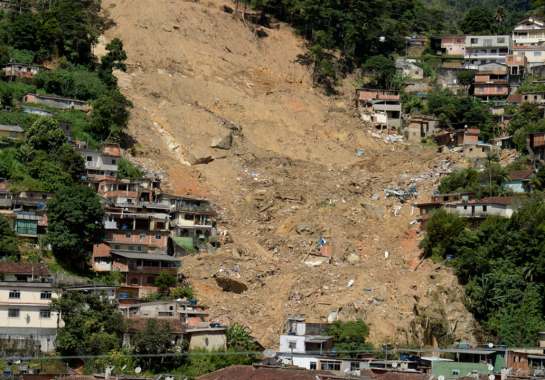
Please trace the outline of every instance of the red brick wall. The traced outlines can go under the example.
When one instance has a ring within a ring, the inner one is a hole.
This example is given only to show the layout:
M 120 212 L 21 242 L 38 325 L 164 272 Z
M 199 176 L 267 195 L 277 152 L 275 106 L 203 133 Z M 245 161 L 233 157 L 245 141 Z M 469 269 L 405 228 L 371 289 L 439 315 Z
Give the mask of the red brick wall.
M 524 372 L 528 371 L 528 359 L 527 354 L 523 353 L 511 352 L 509 352 L 507 360 L 507 367 L 512 367 L 513 370 L 516 371 L 520 369 L 520 371 Z
M 479 96 L 482 95 L 507 95 L 508 93 L 508 85 L 504 84 L 499 85 L 495 84 L 480 84 L 476 86 L 475 87 L 475 95 Z M 481 87 L 484 87 L 483 91 L 481 91 Z
M 105 196 L 108 197 L 119 196 L 123 196 L 136 198 L 138 195 L 139 194 L 135 191 L 121 190 L 117 190 L 113 191 L 109 191 L 105 192 Z
M 99 243 L 101 244 L 94 244 L 93 247 L 93 255 L 92 253 L 93 258 L 96 257 L 110 257 L 110 248 L 108 244 L 104 243 Z
M 375 99 L 377 94 L 377 91 L 370 90 L 372 91 L 360 91 L 360 99 Z
M 488 75 L 476 75 L 475 78 L 475 82 L 485 82 L 489 81 L 490 76 Z
M 536 134 L 535 134 L 533 138 L 534 140 L 534 147 L 544 146 L 545 144 L 545 131 L 544 133 Z M 530 145 L 530 137 L 527 137 L 527 145 Z
M 115 231 L 107 231 L 107 239 L 110 240 L 122 242 L 133 243 L 143 245 L 148 245 L 156 247 L 166 247 L 168 242 L 168 237 L 169 231 L 149 231 L 127 230 L 117 230 Z M 140 235 L 141 233 L 145 233 L 146 237 L 141 240 Z M 129 232 L 131 233 L 131 237 L 127 238 L 125 234 Z M 156 235 L 160 235 L 162 239 L 156 239 Z
M 378 99 L 394 100 L 398 100 L 399 99 L 399 95 L 393 95 L 381 94 L 383 95 L 378 95 Z

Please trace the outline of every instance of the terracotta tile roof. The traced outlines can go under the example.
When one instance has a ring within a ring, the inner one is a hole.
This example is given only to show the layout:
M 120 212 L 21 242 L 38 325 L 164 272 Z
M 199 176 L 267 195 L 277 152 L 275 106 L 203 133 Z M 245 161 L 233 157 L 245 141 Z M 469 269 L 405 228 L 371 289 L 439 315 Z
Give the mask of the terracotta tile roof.
M 95 377 L 91 375 L 91 376 L 76 375 L 72 375 L 70 376 L 64 377 L 61 379 L 66 380 L 95 380 Z
M 378 378 L 381 380 L 428 380 L 429 376 L 430 375 L 418 373 L 406 373 L 392 372 L 388 372 Z
M 532 172 L 533 174 L 533 170 L 519 170 L 515 171 L 512 171 L 509 173 L 512 180 L 517 180 L 524 179 L 530 175 Z
M 466 131 L 467 134 L 476 134 L 476 135 L 480 134 L 480 129 L 469 129 L 469 127 Z
M 510 196 L 508 197 L 490 197 L 484 198 L 479 201 L 476 202 L 476 204 L 490 203 L 493 204 L 502 204 L 506 205 L 512 203 L 518 199 L 522 198 L 521 197 L 515 196 Z
M 281 367 L 259 366 L 243 366 L 235 365 L 208 374 L 197 378 L 199 380 L 284 380 L 288 380 L 292 379 L 297 380 L 316 380 L 316 375 L 324 375 L 335 376 L 331 371 L 308 370 L 297 367 Z
M 523 98 L 523 95 L 521 94 L 511 94 L 507 97 L 506 102 L 522 102 Z
M 47 267 L 43 264 L 19 263 L 4 262 L 0 262 L 0 272 L 3 272 L 5 274 L 25 274 L 32 275 L 33 272 L 35 276 L 36 275 L 51 275 L 51 274 Z
M 178 334 L 187 334 L 186 328 L 184 323 L 179 320 L 175 318 L 156 318 L 160 324 L 165 322 L 170 324 L 173 328 L 173 333 Z M 134 333 L 146 327 L 147 321 L 152 318 L 139 317 L 135 316 L 129 316 L 128 320 L 132 321 L 131 325 L 128 330 L 128 332 Z

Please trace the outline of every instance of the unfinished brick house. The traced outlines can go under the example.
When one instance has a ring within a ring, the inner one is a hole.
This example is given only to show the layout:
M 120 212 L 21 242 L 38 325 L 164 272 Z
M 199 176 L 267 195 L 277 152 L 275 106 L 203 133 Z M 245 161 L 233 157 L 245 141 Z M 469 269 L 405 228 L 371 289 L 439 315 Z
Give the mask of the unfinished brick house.
M 383 89 L 371 89 L 364 88 L 356 90 L 356 109 L 369 111 L 372 116 L 385 118 L 384 124 L 388 126 L 397 128 L 401 127 L 402 101 L 399 96 L 400 91 L 387 90 Z
M 507 97 L 509 94 L 508 67 L 505 65 L 498 63 L 490 63 L 479 66 L 479 71 L 475 76 L 475 84 L 474 96 L 480 98 L 484 101 L 488 101 L 492 97 Z

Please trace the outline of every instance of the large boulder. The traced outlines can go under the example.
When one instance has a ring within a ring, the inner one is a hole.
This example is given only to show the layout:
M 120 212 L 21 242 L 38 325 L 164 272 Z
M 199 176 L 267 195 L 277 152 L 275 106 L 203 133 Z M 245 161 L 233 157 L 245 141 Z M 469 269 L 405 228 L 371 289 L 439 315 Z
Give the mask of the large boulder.
M 214 159 L 212 155 L 207 151 L 203 149 L 197 149 L 190 151 L 189 155 L 188 160 L 191 165 L 196 165 L 210 162 Z
M 232 144 L 232 136 L 230 132 L 229 132 L 224 135 L 216 138 L 211 143 L 210 147 L 220 149 L 225 149 L 227 150 L 231 148 Z
M 370 214 L 371 218 L 372 218 L 376 220 L 383 220 L 387 212 L 386 207 L 381 205 L 377 205 L 370 203 L 366 202 L 362 202 L 361 204 L 364 209 Z

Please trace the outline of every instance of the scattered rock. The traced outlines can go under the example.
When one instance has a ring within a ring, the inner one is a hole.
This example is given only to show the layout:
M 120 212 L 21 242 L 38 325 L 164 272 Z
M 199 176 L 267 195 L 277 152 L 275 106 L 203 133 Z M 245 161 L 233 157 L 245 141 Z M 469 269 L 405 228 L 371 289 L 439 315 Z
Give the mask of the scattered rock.
M 364 202 L 360 203 L 364 209 L 369 212 L 370 215 L 373 219 L 378 220 L 383 220 L 385 215 L 387 211 L 385 206 L 379 205 L 375 205 L 370 203 Z
M 212 155 L 207 151 L 203 149 L 196 149 L 191 151 L 189 155 L 188 160 L 191 165 L 196 165 L 210 162 L 214 159 Z
M 314 233 L 316 229 L 316 226 L 314 222 L 308 223 L 303 222 L 295 224 L 295 228 L 296 232 L 300 234 L 303 233 Z
M 210 147 L 220 149 L 225 149 L 227 150 L 231 148 L 232 144 L 232 137 L 231 133 L 226 133 L 225 135 L 215 138 L 212 142 L 210 146 Z

